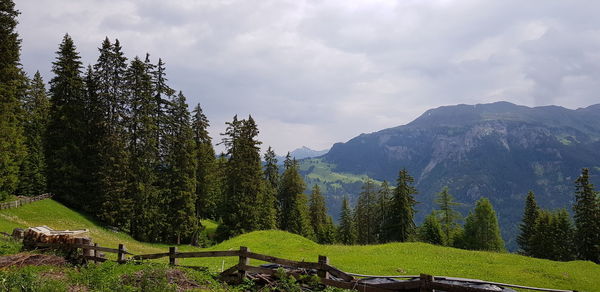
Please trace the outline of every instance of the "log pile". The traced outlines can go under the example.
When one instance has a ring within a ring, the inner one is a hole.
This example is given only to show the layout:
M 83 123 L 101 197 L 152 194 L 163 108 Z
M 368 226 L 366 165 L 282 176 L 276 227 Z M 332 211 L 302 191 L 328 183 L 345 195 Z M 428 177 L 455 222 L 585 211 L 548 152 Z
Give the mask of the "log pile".
M 81 244 L 91 244 L 91 239 L 83 234 L 88 233 L 88 229 L 74 230 L 55 230 L 47 226 L 41 226 L 37 227 L 31 227 L 24 231 L 23 244 L 24 249 L 29 250 L 34 249 L 40 246 L 49 245 L 47 246 L 58 245 Z

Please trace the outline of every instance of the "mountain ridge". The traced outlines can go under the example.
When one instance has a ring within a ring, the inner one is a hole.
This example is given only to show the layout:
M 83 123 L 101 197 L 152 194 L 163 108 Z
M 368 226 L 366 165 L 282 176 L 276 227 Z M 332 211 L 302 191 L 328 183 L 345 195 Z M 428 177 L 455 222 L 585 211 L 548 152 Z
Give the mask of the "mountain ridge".
M 528 190 L 534 190 L 543 208 L 569 208 L 573 198 L 573 182 L 584 166 L 592 169 L 592 181 L 596 182 L 600 168 L 600 121 L 600 103 L 575 110 L 557 106 L 527 107 L 506 102 L 498 102 L 486 104 L 446 106 L 430 109 L 408 124 L 360 135 L 344 143 L 335 143 L 329 152 L 321 157 L 324 162 L 334 166 L 333 171 L 344 173 L 363 174 L 378 180 L 395 181 L 399 169 L 406 168 L 416 179 L 415 185 L 420 190 L 417 220 L 420 220 L 434 208 L 433 201 L 435 194 L 446 184 L 458 200 L 467 206 L 471 205 L 480 197 L 489 197 L 498 212 L 504 238 L 511 249 L 515 248 L 514 238 L 523 207 L 523 199 Z M 466 215 L 468 207 L 461 211 Z

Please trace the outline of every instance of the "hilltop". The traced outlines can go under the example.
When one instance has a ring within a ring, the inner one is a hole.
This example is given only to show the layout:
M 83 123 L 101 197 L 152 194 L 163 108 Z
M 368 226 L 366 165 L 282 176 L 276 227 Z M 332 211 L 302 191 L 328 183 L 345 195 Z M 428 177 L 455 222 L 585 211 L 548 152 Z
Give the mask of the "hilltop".
M 382 245 L 360 246 L 320 245 L 300 236 L 281 231 L 256 231 L 233 238 L 207 249 L 203 249 L 182 245 L 179 250 L 227 250 L 247 246 L 254 251 L 280 257 L 297 260 L 316 261 L 318 255 L 328 255 L 332 265 L 349 272 L 369 274 L 388 275 L 429 273 L 436 275 L 454 276 L 534 286 L 593 291 L 600 285 L 600 265 L 582 261 L 560 262 L 531 258 L 513 254 L 503 253 L 469 251 L 420 243 L 391 243 Z M 19 208 L 0 211 L 0 231 L 9 231 L 15 227 L 24 227 L 36 225 L 46 225 L 58 229 L 73 229 L 86 228 L 90 230 L 90 236 L 102 246 L 114 246 L 118 243 L 123 243 L 133 253 L 144 253 L 165 252 L 168 245 L 158 244 L 150 244 L 137 241 L 125 234 L 101 227 L 85 216 L 67 208 L 54 200 L 43 200 Z M 237 258 L 214 258 L 212 259 L 183 259 L 181 264 L 207 266 L 213 271 L 236 264 Z

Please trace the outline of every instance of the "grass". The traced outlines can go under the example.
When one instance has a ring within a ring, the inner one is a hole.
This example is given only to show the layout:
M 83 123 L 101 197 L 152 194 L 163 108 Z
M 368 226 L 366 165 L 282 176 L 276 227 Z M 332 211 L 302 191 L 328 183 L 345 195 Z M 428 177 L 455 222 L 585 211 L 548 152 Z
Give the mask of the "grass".
M 258 231 L 239 236 L 209 248 L 201 249 L 188 246 L 180 246 L 181 251 L 202 250 L 222 250 L 237 249 L 241 246 L 246 246 L 256 252 L 291 259 L 317 262 L 318 255 L 327 255 L 330 259 L 331 264 L 347 272 L 380 275 L 413 275 L 422 273 L 469 278 L 531 286 L 584 291 L 600 291 L 600 265 L 583 261 L 561 262 L 530 258 L 514 254 L 504 253 L 469 251 L 420 243 L 393 243 L 380 245 L 362 246 L 320 245 L 299 236 L 280 231 Z M 88 218 L 52 200 L 43 200 L 19 208 L 0 211 L 0 231 L 10 232 L 14 227 L 45 225 L 58 229 L 71 229 L 88 228 L 93 239 L 101 245 L 112 247 L 122 242 L 131 251 L 136 254 L 145 253 L 166 252 L 168 245 L 143 243 L 136 241 L 127 235 L 100 227 Z M 211 271 L 219 271 L 237 263 L 237 258 L 210 258 L 182 259 L 180 263 L 184 265 L 208 266 Z M 208 230 L 216 227 L 216 222 L 208 222 L 214 225 L 206 224 Z
M 319 158 L 314 158 L 312 159 L 306 159 L 301 161 L 300 166 L 300 171 L 306 171 L 311 170 L 307 177 L 307 178 L 315 180 L 317 179 L 322 182 L 326 182 L 335 183 L 335 182 L 348 183 L 363 182 L 368 179 L 368 175 L 359 175 L 347 173 L 334 172 L 335 165 L 325 162 Z

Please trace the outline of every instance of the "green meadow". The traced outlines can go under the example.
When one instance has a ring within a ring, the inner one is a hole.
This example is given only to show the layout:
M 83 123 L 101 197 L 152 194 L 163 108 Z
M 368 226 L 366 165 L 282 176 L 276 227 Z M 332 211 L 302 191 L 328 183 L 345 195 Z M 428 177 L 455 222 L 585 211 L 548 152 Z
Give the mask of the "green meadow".
M 531 258 L 508 253 L 469 251 L 420 243 L 393 243 L 378 245 L 362 246 L 320 245 L 297 235 L 281 231 L 258 231 L 236 237 L 209 248 L 204 249 L 183 245 L 179 246 L 179 251 L 218 250 L 233 250 L 245 245 L 255 252 L 296 260 L 317 261 L 318 254 L 328 256 L 331 264 L 347 272 L 376 275 L 417 275 L 421 273 L 436 275 L 469 278 L 531 286 L 562 289 L 573 289 L 581 291 L 600 291 L 600 265 L 582 261 L 560 262 Z M 126 234 L 101 227 L 91 219 L 52 200 L 43 200 L 19 208 L 0 211 L 0 231 L 11 233 L 12 228 L 45 225 L 57 229 L 88 229 L 93 240 L 102 246 L 115 247 L 119 243 L 123 243 L 129 251 L 136 254 L 166 252 L 169 245 L 147 243 L 136 241 Z M 237 258 L 220 258 L 184 259 L 180 263 L 184 265 L 208 266 L 211 271 L 217 272 L 237 263 Z M 207 221 L 203 224 L 211 231 L 216 228 L 216 222 Z

